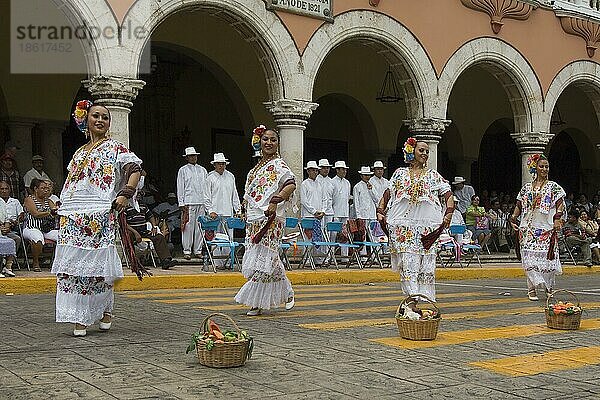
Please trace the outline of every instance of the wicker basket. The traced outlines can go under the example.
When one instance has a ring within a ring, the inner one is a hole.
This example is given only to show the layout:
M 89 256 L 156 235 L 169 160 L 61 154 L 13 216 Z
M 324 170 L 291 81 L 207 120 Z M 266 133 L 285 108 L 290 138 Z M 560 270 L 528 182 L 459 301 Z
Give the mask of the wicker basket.
M 557 315 L 549 311 L 550 300 L 559 292 L 563 292 L 567 293 L 577 301 L 577 307 L 580 307 L 579 299 L 572 291 L 561 289 L 553 292 L 547 296 L 545 312 L 547 326 L 552 329 L 567 330 L 576 330 L 580 328 L 581 316 L 582 312 L 577 312 L 573 314 L 559 314 Z
M 251 339 L 234 342 L 215 343 L 211 350 L 207 350 L 205 345 L 206 341 L 200 338 L 196 343 L 197 354 L 200 364 L 210 367 L 217 368 L 223 368 L 238 367 L 244 365 L 251 354 Z M 208 322 L 210 318 L 217 316 L 222 317 L 230 321 L 238 333 L 239 338 L 241 331 L 235 321 L 225 314 L 218 313 L 214 313 L 207 316 L 203 321 L 202 328 L 204 332 L 208 332 Z
M 428 320 L 412 320 L 396 317 L 396 320 L 399 331 L 401 337 L 406 339 L 419 341 L 428 340 L 434 340 L 437 335 L 439 324 L 441 318 L 437 318 Z M 439 315 L 439 308 L 429 298 L 424 295 L 416 294 L 405 298 L 398 307 L 396 314 L 397 316 L 400 312 L 402 305 L 406 304 L 408 300 L 412 299 L 417 300 L 419 297 L 428 300 L 438 313 Z

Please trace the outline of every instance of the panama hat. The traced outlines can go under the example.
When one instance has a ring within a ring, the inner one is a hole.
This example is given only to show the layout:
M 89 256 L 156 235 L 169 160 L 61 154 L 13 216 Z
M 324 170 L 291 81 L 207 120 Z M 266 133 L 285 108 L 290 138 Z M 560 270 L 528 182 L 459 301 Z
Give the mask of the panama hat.
M 316 161 L 308 161 L 306 166 L 305 169 L 306 170 L 313 168 L 315 169 L 319 169 L 319 166 L 318 166 Z
M 369 166 L 362 166 L 358 173 L 362 175 L 372 175 L 373 173 L 370 168 Z
M 330 167 L 332 166 L 327 159 L 320 159 L 318 163 L 318 166 L 321 167 Z
M 464 178 L 461 176 L 456 176 L 453 181 L 452 184 L 457 184 L 466 182 L 465 178 Z
M 224 163 L 229 164 L 229 163 L 228 159 L 226 159 L 223 153 L 216 153 L 213 155 L 213 159 L 210 163 L 214 165 L 216 163 Z
M 373 165 L 373 168 L 382 168 L 386 169 L 388 167 L 385 167 L 382 161 L 375 161 Z
M 195 150 L 195 147 L 186 147 L 184 151 L 184 157 L 196 155 L 197 155 L 201 154 L 199 153 Z
M 345 161 L 336 161 L 335 164 L 334 168 L 343 168 L 348 169 L 347 165 L 346 165 Z

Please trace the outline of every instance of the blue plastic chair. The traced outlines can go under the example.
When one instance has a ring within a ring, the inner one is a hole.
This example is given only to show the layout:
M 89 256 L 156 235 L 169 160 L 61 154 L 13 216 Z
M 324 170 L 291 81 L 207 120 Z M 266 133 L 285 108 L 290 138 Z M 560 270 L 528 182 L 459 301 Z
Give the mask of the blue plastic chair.
M 343 256 L 340 251 L 340 259 L 347 258 L 347 269 L 350 265 L 353 256 L 356 261 L 359 268 L 362 268 L 362 264 L 359 256 L 356 250 L 360 248 L 360 246 L 355 244 L 347 243 L 343 243 L 335 242 L 340 249 L 346 248 L 349 249 L 353 249 L 352 256 Z M 331 232 L 339 233 L 343 232 L 343 223 L 335 221 L 326 224 L 326 230 L 330 239 Z M 335 258 L 335 251 L 334 256 Z M 337 266 L 337 260 L 336 263 Z
M 287 252 L 291 247 L 299 247 L 303 249 L 301 258 L 299 264 L 299 268 L 304 266 L 308 262 L 311 266 L 312 269 L 316 269 L 312 253 L 314 246 L 312 242 L 305 239 L 305 235 L 303 229 L 299 229 L 300 219 L 293 217 L 287 217 L 285 223 L 285 227 L 302 238 L 302 240 L 296 240 L 292 242 L 282 242 L 280 248 L 282 251 L 282 255 L 291 270 L 291 264 L 288 259 Z
M 230 255 L 228 258 L 231 263 L 231 268 L 235 269 L 235 251 L 240 244 L 230 239 L 227 233 L 227 226 L 223 226 L 223 219 L 219 217 L 220 218 L 213 219 L 207 216 L 199 216 L 198 220 L 200 227 L 200 232 L 205 239 L 203 243 L 214 271 L 216 274 L 216 265 L 214 261 L 216 256 L 213 253 L 214 248 L 222 247 L 226 247 L 230 249 Z M 229 239 L 220 239 L 206 240 L 205 235 L 204 237 L 206 231 L 211 231 L 218 232 L 222 225 Z
M 461 244 L 461 249 L 465 251 L 465 258 L 467 259 L 467 263 L 466 267 L 468 267 L 474 258 L 477 260 L 479 266 L 482 267 L 481 262 L 479 255 L 481 253 L 482 247 L 477 244 Z M 461 235 L 465 233 L 467 229 L 465 225 L 451 225 L 449 228 L 450 235 Z M 445 250 L 454 250 L 454 243 L 448 243 L 441 246 Z M 453 256 L 446 264 L 446 266 L 450 265 L 454 263 Z M 463 262 L 459 261 L 460 266 L 462 267 L 462 263 Z

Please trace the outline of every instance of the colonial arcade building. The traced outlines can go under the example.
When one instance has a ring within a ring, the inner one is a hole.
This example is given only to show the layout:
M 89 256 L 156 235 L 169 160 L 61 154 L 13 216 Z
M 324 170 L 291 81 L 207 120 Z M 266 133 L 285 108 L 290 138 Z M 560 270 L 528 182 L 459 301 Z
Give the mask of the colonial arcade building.
M 305 161 L 318 158 L 345 159 L 351 167 L 351 180 L 360 166 L 381 158 L 392 168 L 401 165 L 401 146 L 409 133 L 430 143 L 430 163 L 448 178 L 461 174 L 478 189 L 516 191 L 528 176 L 525 160 L 532 152 L 546 152 L 550 158 L 553 178 L 571 192 L 596 193 L 599 187 L 600 52 L 595 52 L 600 35 L 600 2 L 594 0 L 170 0 L 104 1 L 64 0 L 56 2 L 67 23 L 114 28 L 118 35 L 83 40 L 80 60 L 87 70 L 80 74 L 12 74 L 8 61 L 0 64 L 0 141 L 13 140 L 20 148 L 17 162 L 28 170 L 32 153 L 45 156 L 48 174 L 60 183 L 64 176 L 64 165 L 84 139 L 68 121 L 74 101 L 89 96 L 109 107 L 113 116 L 112 133 L 145 159 L 145 168 L 164 192 L 173 190 L 183 148 L 192 144 L 201 152 L 200 161 L 206 165 L 214 152 L 224 152 L 232 161 L 230 169 L 241 178 L 252 164 L 249 142 L 252 128 L 260 123 L 280 129 L 282 155 L 300 177 Z M 1 60 L 10 59 L 10 3 L 0 5 Z M 139 27 L 149 34 L 142 40 L 125 35 L 123 27 Z

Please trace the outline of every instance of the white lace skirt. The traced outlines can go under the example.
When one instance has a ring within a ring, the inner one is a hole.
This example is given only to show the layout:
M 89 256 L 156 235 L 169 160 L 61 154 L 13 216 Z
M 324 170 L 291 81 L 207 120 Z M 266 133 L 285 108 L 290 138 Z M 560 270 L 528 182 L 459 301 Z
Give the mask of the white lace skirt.
M 91 325 L 102 318 L 104 313 L 112 313 L 114 301 L 114 292 L 112 283 L 102 278 L 70 276 L 62 274 L 57 276 L 56 311 L 56 322 L 65 322 L 76 323 L 87 326 Z
M 399 272 L 402 289 L 405 295 L 412 295 L 421 294 L 427 296 L 431 301 L 435 302 L 435 282 L 436 254 L 430 254 L 424 255 L 406 252 L 401 253 L 391 253 L 391 261 L 392 271 Z

